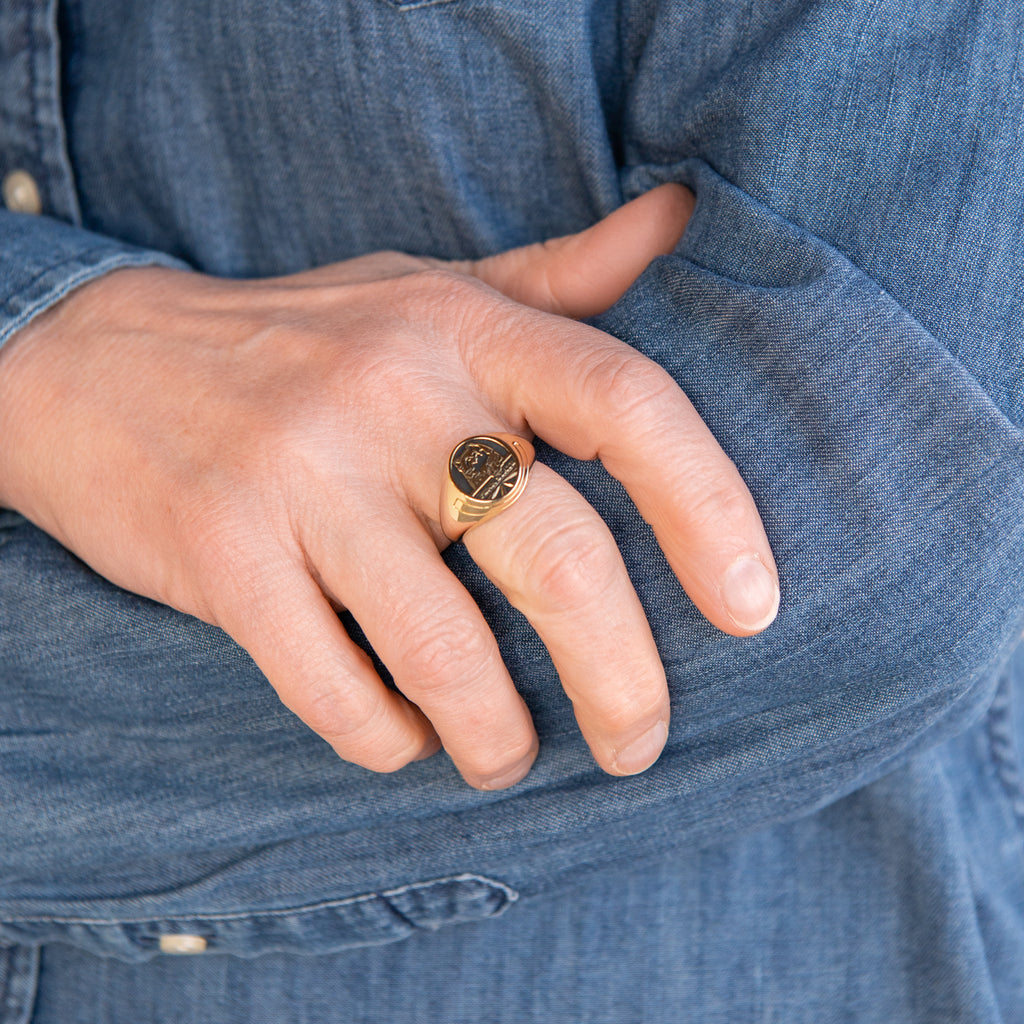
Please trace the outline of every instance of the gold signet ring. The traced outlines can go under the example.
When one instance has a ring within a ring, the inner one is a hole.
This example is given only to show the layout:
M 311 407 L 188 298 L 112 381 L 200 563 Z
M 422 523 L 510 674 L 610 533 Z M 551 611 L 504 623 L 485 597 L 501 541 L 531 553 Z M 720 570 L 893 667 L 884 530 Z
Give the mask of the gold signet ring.
M 448 474 L 441 500 L 440 521 L 445 534 L 451 540 L 456 541 L 469 529 L 511 506 L 523 493 L 535 455 L 533 446 L 527 440 L 510 434 L 497 433 L 467 437 L 453 448 L 448 461 Z

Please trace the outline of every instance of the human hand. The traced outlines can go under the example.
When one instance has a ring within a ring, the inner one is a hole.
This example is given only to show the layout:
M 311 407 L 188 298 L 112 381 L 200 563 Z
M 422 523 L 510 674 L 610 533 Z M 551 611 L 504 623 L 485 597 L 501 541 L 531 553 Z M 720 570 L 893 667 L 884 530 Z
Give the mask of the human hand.
M 538 748 L 533 725 L 480 611 L 443 562 L 438 510 L 448 451 L 466 435 L 501 432 L 540 437 L 577 459 L 598 458 L 626 486 L 691 598 L 714 625 L 737 636 L 759 631 L 774 618 L 779 595 L 772 556 L 752 499 L 735 469 L 668 374 L 630 347 L 569 317 L 591 316 L 614 302 L 655 255 L 672 250 L 693 207 L 689 191 L 664 185 L 617 211 L 587 232 L 472 263 L 450 264 L 384 252 L 274 280 L 230 281 L 158 268 L 120 270 L 86 285 L 21 331 L 0 356 L 0 504 L 18 509 L 114 583 L 220 626 L 250 653 L 285 703 L 347 760 L 388 772 L 444 746 L 470 785 L 496 790 L 525 776 Z M 669 710 L 666 680 L 646 621 L 610 532 L 592 508 L 556 473 L 538 464 L 520 501 L 464 536 L 470 555 L 532 623 L 550 652 L 596 761 L 608 771 L 625 775 L 649 767 L 665 742 Z M 350 609 L 401 691 L 386 688 L 336 616 Z

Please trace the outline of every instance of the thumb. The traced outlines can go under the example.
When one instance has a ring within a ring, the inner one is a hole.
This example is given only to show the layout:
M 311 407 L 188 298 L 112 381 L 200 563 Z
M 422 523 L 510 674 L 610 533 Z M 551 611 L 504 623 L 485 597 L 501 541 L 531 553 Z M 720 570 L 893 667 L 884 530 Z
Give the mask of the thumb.
M 621 207 L 591 227 L 579 233 L 521 247 L 483 259 L 453 264 L 456 269 L 473 275 L 514 300 L 541 310 L 575 318 L 584 318 L 604 311 L 622 296 L 655 256 L 672 252 L 682 235 L 696 203 L 692 191 L 672 182 L 657 187 Z

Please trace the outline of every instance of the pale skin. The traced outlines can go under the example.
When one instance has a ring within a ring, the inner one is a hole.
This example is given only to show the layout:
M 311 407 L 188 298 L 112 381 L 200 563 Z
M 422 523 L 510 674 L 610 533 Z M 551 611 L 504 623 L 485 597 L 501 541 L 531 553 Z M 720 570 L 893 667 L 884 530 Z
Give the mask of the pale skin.
M 0 504 L 20 511 L 112 582 L 221 627 L 249 652 L 287 705 L 346 760 L 383 773 L 445 748 L 470 786 L 503 789 L 524 777 L 537 754 L 537 735 L 480 610 L 440 559 L 439 499 L 448 452 L 463 437 L 492 431 L 539 437 L 577 459 L 599 459 L 626 486 L 692 601 L 715 627 L 737 636 L 753 635 L 772 622 L 778 607 L 777 569 L 754 503 L 738 472 L 672 379 L 655 364 L 599 330 L 575 321 L 611 306 L 654 256 L 673 250 L 693 209 L 693 195 L 678 185 L 652 190 L 584 233 L 458 265 L 383 252 L 283 278 L 239 282 L 161 268 L 122 269 L 85 285 L 20 331 L 0 355 Z M 463 537 L 470 555 L 534 626 L 549 650 L 595 760 L 609 773 L 642 772 L 658 758 L 667 734 L 670 696 L 651 632 L 611 534 L 587 502 L 553 471 L 538 464 L 519 502 Z M 339 622 L 339 609 L 351 610 L 401 691 L 388 689 Z

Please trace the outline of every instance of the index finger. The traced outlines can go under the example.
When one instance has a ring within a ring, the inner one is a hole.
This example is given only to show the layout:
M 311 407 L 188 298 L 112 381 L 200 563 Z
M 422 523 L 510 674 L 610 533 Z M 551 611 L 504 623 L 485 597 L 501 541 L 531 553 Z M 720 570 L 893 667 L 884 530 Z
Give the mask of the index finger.
M 478 333 L 466 341 L 466 361 L 484 391 L 502 403 L 503 410 L 560 450 L 577 459 L 598 459 L 626 488 L 644 519 L 650 524 L 667 559 L 689 596 L 711 623 L 731 635 L 750 635 L 765 629 L 776 616 L 779 604 L 778 572 L 756 505 L 740 474 L 681 389 L 663 368 L 617 339 L 588 326 L 520 307 L 519 313 L 496 329 L 510 332 L 508 339 Z

